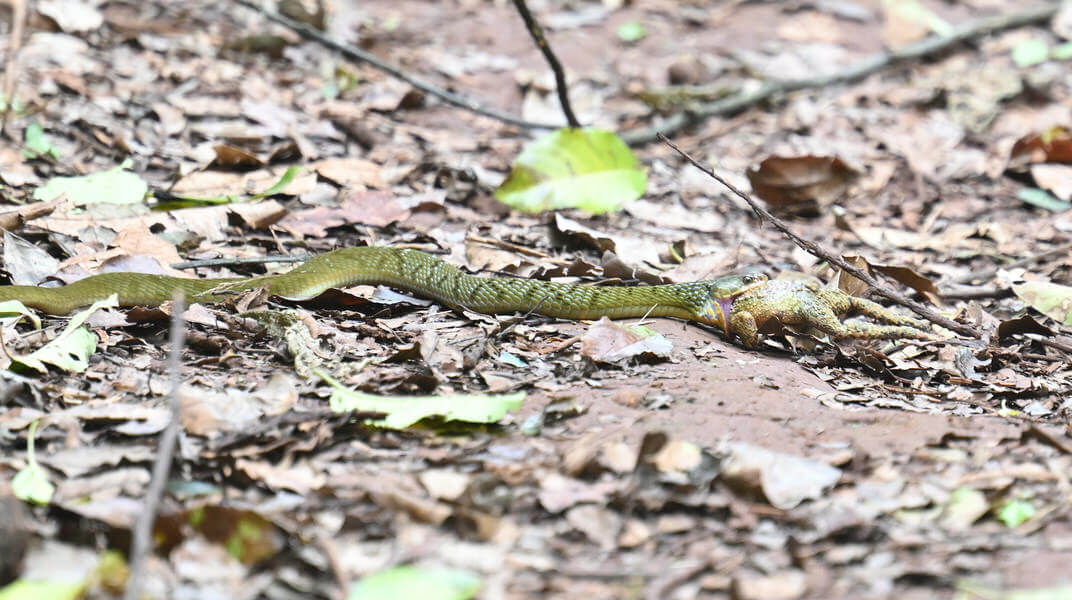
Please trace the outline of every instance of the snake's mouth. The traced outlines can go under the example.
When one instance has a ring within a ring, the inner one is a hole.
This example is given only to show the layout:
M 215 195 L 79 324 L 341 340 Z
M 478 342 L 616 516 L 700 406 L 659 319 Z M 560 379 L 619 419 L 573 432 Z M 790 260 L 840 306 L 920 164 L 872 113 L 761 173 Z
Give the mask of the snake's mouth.
M 704 307 L 702 316 L 702 320 L 714 325 L 721 327 L 727 335 L 729 335 L 728 324 L 730 312 L 733 302 L 737 295 L 718 298 L 711 298 Z
M 729 320 L 731 313 L 733 304 L 737 298 L 746 293 L 763 285 L 767 281 L 764 280 L 748 286 L 731 295 L 723 297 L 712 298 L 705 307 L 704 312 L 704 316 L 713 324 L 721 327 L 727 336 L 730 336 L 729 327 Z
M 734 295 L 726 298 L 720 298 L 716 300 L 716 303 L 719 311 L 719 315 L 722 327 L 726 335 L 729 336 L 729 319 L 731 312 L 731 308 L 734 301 L 739 294 Z

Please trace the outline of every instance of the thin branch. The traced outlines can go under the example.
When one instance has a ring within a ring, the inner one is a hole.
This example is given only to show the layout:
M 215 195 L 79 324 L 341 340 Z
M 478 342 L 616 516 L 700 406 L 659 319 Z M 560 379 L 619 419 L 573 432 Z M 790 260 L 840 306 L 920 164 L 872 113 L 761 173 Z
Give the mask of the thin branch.
M 971 271 L 953 279 L 952 283 L 965 284 L 974 281 L 986 280 L 995 276 L 999 270 L 1007 270 L 1031 265 L 1037 262 L 1042 262 L 1061 257 L 1072 251 L 1072 243 L 1066 243 L 1041 253 L 1027 256 L 1000 266 L 978 271 Z
M 9 35 L 9 41 L 7 55 L 4 62 L 4 72 L 0 102 L 3 106 L 2 115 L 0 115 L 0 131 L 3 131 L 7 124 L 7 120 L 15 104 L 15 94 L 16 82 L 19 72 L 17 59 L 21 45 L 27 19 L 27 0 L 12 0 L 10 4 L 12 12 L 12 25 Z
M 809 78 L 769 81 L 762 84 L 759 88 L 696 106 L 683 112 L 672 115 L 656 126 L 624 132 L 621 137 L 629 144 L 638 145 L 657 141 L 659 134 L 671 135 L 706 118 L 734 113 L 772 98 L 803 89 L 821 88 L 860 80 L 887 67 L 909 60 L 932 56 L 965 41 L 997 32 L 1006 29 L 1039 23 L 1052 17 L 1058 9 L 1058 3 L 1050 3 L 1017 13 L 982 18 L 966 22 L 957 27 L 947 36 L 933 36 L 897 49 L 873 55 L 852 66 L 832 74 Z
M 881 285 L 869 274 L 828 251 L 815 242 L 802 238 L 790 229 L 787 224 L 758 204 L 748 195 L 739 190 L 711 169 L 701 164 L 688 154 L 683 151 L 662 134 L 658 134 L 659 138 L 694 166 L 724 186 L 748 204 L 759 218 L 770 223 L 803 250 L 838 267 L 870 286 L 876 294 L 910 309 L 919 315 L 941 326 L 966 336 L 978 339 L 982 336 L 976 329 L 956 322 L 941 315 L 922 304 Z
M 580 129 L 581 125 L 573 111 L 568 96 L 568 88 L 563 67 L 552 50 L 545 36 L 542 28 L 535 20 L 528 8 L 525 0 L 512 0 L 521 16 L 529 33 L 547 61 L 555 76 L 557 94 L 569 127 Z
M 337 41 L 312 27 L 260 6 L 251 0 L 237 0 L 237 3 L 262 14 L 269 19 L 294 31 L 306 39 L 314 41 L 334 50 L 353 60 L 360 61 L 403 81 L 428 94 L 436 97 L 451 105 L 512 125 L 527 129 L 556 129 L 558 125 L 532 122 L 485 106 L 476 101 L 435 86 L 382 61 L 374 55 L 352 45 Z
M 181 357 L 185 339 L 185 297 L 179 292 L 173 301 L 171 325 L 169 336 L 169 353 L 167 367 L 171 383 L 168 401 L 170 412 L 170 420 L 160 439 L 149 485 L 146 491 L 141 513 L 135 523 L 129 559 L 130 575 L 124 594 L 124 600 L 139 600 L 149 554 L 152 548 L 152 534 L 158 507 L 166 485 L 179 435 L 181 402 L 179 391 L 181 383 Z
M 222 258 L 184 261 L 169 265 L 175 269 L 191 269 L 213 267 L 243 265 L 257 265 L 269 263 L 280 263 L 303 262 L 313 257 L 313 254 L 301 254 L 297 255 L 278 255 L 232 258 Z

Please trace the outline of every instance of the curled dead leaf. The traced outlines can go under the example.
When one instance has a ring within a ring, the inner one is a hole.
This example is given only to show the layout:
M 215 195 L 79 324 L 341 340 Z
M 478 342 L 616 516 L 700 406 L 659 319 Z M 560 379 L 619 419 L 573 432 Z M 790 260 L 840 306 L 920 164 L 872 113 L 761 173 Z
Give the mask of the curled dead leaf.
M 770 157 L 762 161 L 759 166 L 748 170 L 747 175 L 755 193 L 773 208 L 785 212 L 809 216 L 816 216 L 822 208 L 843 198 L 850 185 L 860 174 L 837 157 L 804 155 L 793 157 Z
M 635 357 L 668 358 L 673 348 L 672 343 L 662 335 L 653 332 L 649 335 L 642 335 L 633 330 L 617 324 L 605 316 L 589 328 L 582 337 L 582 354 L 593 361 L 603 363 L 618 363 Z
M 1072 132 L 1063 127 L 1055 127 L 1045 131 L 1026 136 L 1018 140 L 1013 147 L 1010 157 L 1009 164 L 1010 169 L 1022 168 L 1030 164 L 1041 163 L 1072 163 Z

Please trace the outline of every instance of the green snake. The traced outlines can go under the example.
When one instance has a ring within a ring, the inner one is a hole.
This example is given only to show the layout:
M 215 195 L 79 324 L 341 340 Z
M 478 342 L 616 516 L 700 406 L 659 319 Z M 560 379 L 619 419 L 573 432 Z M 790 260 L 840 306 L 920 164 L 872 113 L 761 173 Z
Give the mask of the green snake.
M 714 325 L 726 330 L 730 305 L 739 294 L 765 280 L 765 275 L 754 273 L 693 282 L 647 286 L 603 286 L 568 284 L 520 278 L 474 276 L 468 274 L 436 257 L 418 250 L 383 247 L 348 247 L 316 256 L 283 274 L 244 278 L 197 279 L 123 272 L 94 275 L 61 287 L 0 286 L 0 301 L 14 300 L 51 314 L 66 314 L 116 293 L 120 306 L 155 306 L 171 299 L 176 291 L 182 291 L 189 302 L 217 302 L 239 293 L 263 288 L 272 295 L 291 300 L 308 300 L 331 288 L 363 284 L 386 285 L 432 299 L 457 310 L 464 309 L 484 314 L 529 313 L 568 319 L 624 318 L 649 316 L 667 316 Z

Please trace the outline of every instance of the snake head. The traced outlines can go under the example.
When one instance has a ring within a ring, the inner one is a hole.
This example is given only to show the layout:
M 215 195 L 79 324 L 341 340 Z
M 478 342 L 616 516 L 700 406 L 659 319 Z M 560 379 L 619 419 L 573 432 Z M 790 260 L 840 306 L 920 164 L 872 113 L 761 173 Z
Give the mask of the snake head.
M 699 312 L 700 320 L 721 327 L 729 336 L 729 321 L 732 304 L 737 297 L 749 291 L 765 285 L 769 278 L 761 272 L 750 272 L 745 274 L 728 276 L 708 281 L 707 296 Z

